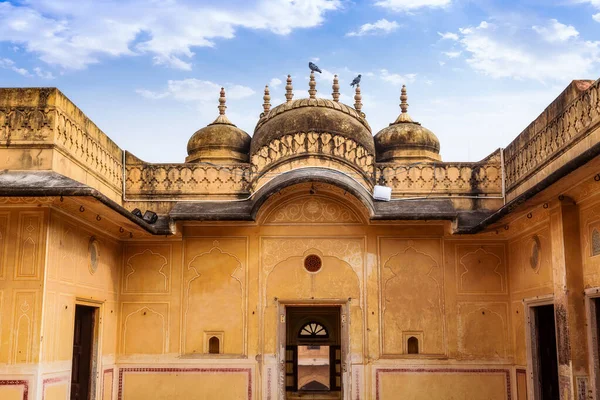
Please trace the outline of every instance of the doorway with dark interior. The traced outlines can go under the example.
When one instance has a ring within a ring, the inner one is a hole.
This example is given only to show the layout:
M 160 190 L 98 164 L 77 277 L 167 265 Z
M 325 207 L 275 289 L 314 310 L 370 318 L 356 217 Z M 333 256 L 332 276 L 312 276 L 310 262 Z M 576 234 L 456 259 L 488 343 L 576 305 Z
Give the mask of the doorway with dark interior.
M 287 399 L 310 398 L 316 396 L 320 399 L 340 399 L 342 387 L 342 360 L 341 339 L 340 306 L 287 306 L 286 311 L 286 355 L 285 359 L 286 371 L 286 387 Z
M 531 355 L 532 357 L 534 400 L 559 400 L 559 390 L 558 367 L 557 349 L 554 307 L 551 303 L 532 307 L 530 312 L 531 320 L 531 332 L 532 338 Z
M 77 304 L 75 310 L 72 363 L 70 400 L 92 400 L 95 387 L 94 382 L 92 378 L 95 372 L 95 359 L 97 312 L 98 308 L 84 305 Z

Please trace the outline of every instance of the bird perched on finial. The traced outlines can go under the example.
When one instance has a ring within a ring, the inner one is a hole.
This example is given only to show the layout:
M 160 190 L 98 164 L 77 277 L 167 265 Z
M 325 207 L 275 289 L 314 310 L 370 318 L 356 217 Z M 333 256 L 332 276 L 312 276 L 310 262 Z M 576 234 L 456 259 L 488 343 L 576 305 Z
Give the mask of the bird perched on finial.
M 354 78 L 352 82 L 351 81 L 350 86 L 354 87 L 355 85 L 359 85 L 361 80 L 361 74 L 358 75 L 358 76 Z
M 309 69 L 314 72 L 316 71 L 317 72 L 322 73 L 321 69 L 315 64 L 313 62 L 309 62 Z

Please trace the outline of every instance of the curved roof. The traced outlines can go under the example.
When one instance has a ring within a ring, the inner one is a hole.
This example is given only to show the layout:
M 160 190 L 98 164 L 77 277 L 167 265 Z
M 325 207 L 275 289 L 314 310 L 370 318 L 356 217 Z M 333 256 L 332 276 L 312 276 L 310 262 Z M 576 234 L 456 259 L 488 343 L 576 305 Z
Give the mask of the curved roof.
M 343 103 L 321 98 L 305 98 L 284 103 L 272 109 L 259 120 L 254 131 L 250 153 L 254 154 L 262 147 L 267 145 L 273 140 L 289 134 L 310 132 L 336 134 L 352 139 L 361 145 L 370 153 L 374 154 L 374 144 L 370 126 L 359 112 Z

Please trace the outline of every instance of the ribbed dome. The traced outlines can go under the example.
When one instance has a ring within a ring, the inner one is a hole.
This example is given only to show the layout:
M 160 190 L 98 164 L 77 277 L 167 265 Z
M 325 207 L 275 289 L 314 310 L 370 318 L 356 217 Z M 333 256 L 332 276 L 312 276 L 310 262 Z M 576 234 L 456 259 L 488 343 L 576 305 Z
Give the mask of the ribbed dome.
M 222 87 L 219 100 L 220 103 L 219 107 L 220 114 L 214 122 L 205 127 L 200 129 L 194 133 L 188 142 L 187 148 L 188 156 L 185 162 L 237 163 L 235 162 L 247 162 L 249 158 L 249 153 L 251 138 L 247 133 L 237 127 L 229 120 L 225 114 L 225 92 Z
M 274 140 L 290 134 L 315 132 L 342 136 L 353 140 L 364 147 L 369 153 L 374 154 L 374 144 L 370 126 L 362 116 L 353 108 L 335 101 L 319 98 L 305 98 L 284 103 L 272 109 L 258 121 L 252 140 L 251 154 L 255 153 L 262 147 Z
M 435 134 L 418 123 L 413 121 L 407 112 L 408 105 L 407 100 L 406 89 L 403 85 L 401 99 L 401 113 L 395 121 L 385 128 L 376 134 L 374 139 L 375 143 L 377 158 L 377 162 L 407 162 L 430 161 L 438 161 L 442 159 L 439 154 L 440 146 L 439 141 Z

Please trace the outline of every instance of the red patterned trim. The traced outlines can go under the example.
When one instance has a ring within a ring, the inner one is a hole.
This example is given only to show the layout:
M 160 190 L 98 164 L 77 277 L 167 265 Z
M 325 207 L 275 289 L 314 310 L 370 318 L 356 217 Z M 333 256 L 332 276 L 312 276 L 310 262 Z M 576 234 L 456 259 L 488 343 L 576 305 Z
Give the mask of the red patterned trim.
M 45 394 L 46 386 L 47 386 L 65 381 L 66 383 L 70 377 L 62 376 L 61 377 L 57 377 L 49 378 L 44 379 L 42 383 L 42 400 L 46 399 L 45 398 Z
M 106 375 L 110 373 L 110 374 L 113 379 L 113 381 L 111 383 L 111 388 L 110 399 L 112 400 L 113 398 L 113 391 L 112 389 L 114 385 L 114 368 L 109 368 L 111 369 L 105 369 L 103 372 L 102 388 L 101 393 L 101 398 L 104 399 L 104 382 L 106 379 Z
M 238 373 L 245 372 L 248 376 L 248 383 L 247 392 L 248 400 L 252 400 L 252 374 L 250 368 L 119 368 L 118 389 L 118 400 L 122 400 L 123 396 L 123 376 L 124 372 L 145 373 Z
M 270 366 L 267 370 L 267 400 L 272 400 L 271 386 L 272 378 L 272 369 Z
M 27 380 L 0 380 L 0 386 L 20 386 L 22 385 L 24 389 L 23 392 L 23 400 L 28 400 L 29 386 L 29 381 Z
M 356 396 L 356 400 L 360 400 L 360 385 L 359 374 L 358 370 L 356 370 L 355 377 Z
M 478 373 L 482 374 L 497 373 L 501 373 L 505 375 L 507 392 L 506 393 L 506 400 L 512 400 L 510 376 L 510 370 L 506 369 L 451 369 L 435 368 L 431 369 L 417 368 L 413 369 L 403 368 L 390 368 L 386 369 L 377 369 L 376 374 L 376 400 L 380 400 L 380 373 Z

